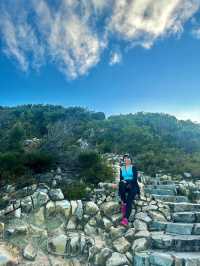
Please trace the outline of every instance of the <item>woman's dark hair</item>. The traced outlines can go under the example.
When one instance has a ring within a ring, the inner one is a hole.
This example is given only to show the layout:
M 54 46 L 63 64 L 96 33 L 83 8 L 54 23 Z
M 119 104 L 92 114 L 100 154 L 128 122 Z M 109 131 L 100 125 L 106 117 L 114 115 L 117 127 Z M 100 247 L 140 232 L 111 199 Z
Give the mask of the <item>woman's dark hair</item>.
M 131 164 L 133 161 L 130 155 L 128 154 L 124 154 L 123 156 L 123 160 L 124 162 L 125 158 L 127 158 L 131 160 Z

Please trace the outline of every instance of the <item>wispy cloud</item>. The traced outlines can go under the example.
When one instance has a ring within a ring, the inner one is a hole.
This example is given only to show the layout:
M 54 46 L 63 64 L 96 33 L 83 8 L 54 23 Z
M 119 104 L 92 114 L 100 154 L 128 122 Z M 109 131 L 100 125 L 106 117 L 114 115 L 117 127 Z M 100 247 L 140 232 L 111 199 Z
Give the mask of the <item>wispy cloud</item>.
M 9 57 L 14 58 L 18 62 L 21 67 L 22 71 L 27 71 L 29 68 L 31 60 L 31 65 L 36 69 L 40 67 L 43 62 L 44 54 L 44 50 L 43 45 L 40 45 L 37 37 L 34 31 L 31 26 L 27 23 L 25 15 L 20 18 L 15 20 L 8 12 L 4 12 L 1 16 L 0 23 L 2 38 L 4 43 L 3 52 Z
M 122 56 L 120 52 L 118 51 L 114 51 L 116 52 L 111 52 L 109 64 L 112 66 L 116 64 L 119 64 L 121 62 L 122 58 Z
M 156 39 L 165 37 L 171 34 L 179 34 L 183 29 L 183 24 L 197 11 L 200 6 L 200 0 L 135 0 L 119 0 L 114 3 L 113 9 L 113 13 L 109 25 L 110 30 L 115 34 L 118 34 L 119 37 L 132 43 L 132 45 L 140 45 L 145 48 L 149 48 L 152 46 Z
M 199 39 L 200 39 L 200 22 L 198 21 L 194 18 L 190 21 L 192 21 L 192 28 L 191 32 L 194 38 Z
M 193 16 L 200 6 L 200 0 L 78 0 L 59 0 L 54 2 L 49 0 L 31 0 L 27 1 L 23 0 L 1 0 L 0 5 L 0 27 L 2 50 L 8 57 L 16 60 L 24 72 L 31 68 L 38 69 L 46 63 L 52 63 L 69 78 L 73 79 L 85 74 L 100 61 L 102 52 L 109 47 L 109 42 L 113 42 L 117 45 L 122 40 L 129 46 L 139 45 L 147 49 L 151 47 L 158 38 L 163 38 L 173 34 L 180 34 L 183 30 L 184 23 Z M 117 64 L 121 61 L 122 57 L 121 53 L 111 51 L 111 55 L 109 63 L 111 65 Z M 197 37 L 199 33 L 196 29 Z

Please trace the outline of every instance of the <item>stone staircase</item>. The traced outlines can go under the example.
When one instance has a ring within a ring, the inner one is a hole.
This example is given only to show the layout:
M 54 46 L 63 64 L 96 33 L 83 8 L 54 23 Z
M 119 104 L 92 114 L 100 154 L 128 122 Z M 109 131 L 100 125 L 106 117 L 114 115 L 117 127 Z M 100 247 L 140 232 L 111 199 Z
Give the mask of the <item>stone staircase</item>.
M 16 191 L 8 205 L 0 210 L 0 232 L 4 236 L 0 245 L 0 266 L 1 264 L 1 254 L 7 254 L 5 259 L 13 265 L 46 266 L 164 266 L 200 266 L 200 204 L 191 201 L 189 197 L 181 192 L 180 183 L 166 178 L 162 180 L 149 178 L 147 183 L 144 178 L 141 183 L 141 197 L 135 200 L 133 206 L 128 227 L 120 226 L 121 215 L 117 192 L 111 183 L 100 183 L 98 187 L 89 193 L 89 200 L 69 200 L 62 194 L 62 187 L 51 188 L 44 184 L 33 185 Z M 11 245 L 17 248 L 17 256 L 9 249 Z M 7 192 L 3 197 L 8 197 Z
M 190 202 L 187 196 L 178 194 L 180 184 L 170 181 L 163 182 L 159 180 L 153 182 L 144 186 L 144 190 L 145 194 L 150 196 L 158 202 L 163 202 L 169 206 L 170 210 L 171 219 L 167 221 L 153 219 L 148 225 L 151 236 L 149 247 L 147 250 L 140 252 L 136 252 L 134 257 L 133 264 L 135 266 L 200 266 L 200 204 Z

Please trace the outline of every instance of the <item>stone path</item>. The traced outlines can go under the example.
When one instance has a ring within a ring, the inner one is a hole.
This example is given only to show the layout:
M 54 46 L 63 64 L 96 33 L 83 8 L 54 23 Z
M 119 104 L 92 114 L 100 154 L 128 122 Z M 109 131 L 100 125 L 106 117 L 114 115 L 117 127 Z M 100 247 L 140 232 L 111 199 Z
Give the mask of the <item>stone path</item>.
M 164 182 L 160 181 L 156 184 L 154 180 L 152 183 L 145 186 L 145 193 L 150 194 L 155 199 L 165 203 L 169 206 L 171 217 L 170 221 L 165 221 L 153 220 L 149 225 L 149 229 L 151 232 L 151 241 L 149 249 L 135 254 L 133 265 L 138 266 L 199 266 L 200 264 L 200 204 L 190 202 L 187 196 L 178 195 L 177 191 L 179 191 L 179 185 L 171 182 Z
M 200 266 L 200 204 L 191 201 L 179 183 L 171 180 L 167 177 L 153 179 L 143 176 L 141 186 L 141 198 L 135 200 L 128 228 L 120 225 L 121 218 L 120 207 L 116 191 L 111 183 L 102 183 L 89 194 L 89 200 L 67 200 L 63 195 L 61 187 L 50 188 L 45 184 L 33 185 L 17 192 L 8 205 L 0 210 L 0 233 L 2 240 L 0 247 L 0 265 L 5 262 L 13 265 L 46 266 L 170 266 Z M 4 197 L 9 196 L 4 193 Z

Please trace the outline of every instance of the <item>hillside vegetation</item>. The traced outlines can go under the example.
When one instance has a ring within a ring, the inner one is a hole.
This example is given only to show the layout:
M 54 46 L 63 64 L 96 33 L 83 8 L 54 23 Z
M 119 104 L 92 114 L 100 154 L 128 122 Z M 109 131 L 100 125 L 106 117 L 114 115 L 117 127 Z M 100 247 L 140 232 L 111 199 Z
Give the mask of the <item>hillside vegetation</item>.
M 106 153 L 115 153 L 120 154 L 128 151 L 134 158 L 140 170 L 148 174 L 154 175 L 157 171 L 162 170 L 167 173 L 178 174 L 185 172 L 191 172 L 194 178 L 200 177 L 200 124 L 178 120 L 174 117 L 166 114 L 152 113 L 139 113 L 106 117 L 103 112 L 95 112 L 79 107 L 73 107 L 65 108 L 61 106 L 45 105 L 25 105 L 14 107 L 0 107 L 0 175 L 1 181 L 9 179 L 15 179 L 26 174 L 40 173 L 54 167 L 58 164 L 70 169 L 76 169 L 80 177 L 89 182 L 92 175 L 95 176 L 95 180 L 100 180 L 101 175 L 107 178 L 112 175 L 109 167 L 100 155 Z M 37 138 L 41 141 L 37 148 L 30 150 L 25 149 L 24 144 L 24 140 Z

